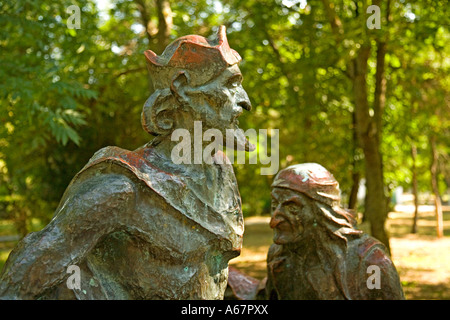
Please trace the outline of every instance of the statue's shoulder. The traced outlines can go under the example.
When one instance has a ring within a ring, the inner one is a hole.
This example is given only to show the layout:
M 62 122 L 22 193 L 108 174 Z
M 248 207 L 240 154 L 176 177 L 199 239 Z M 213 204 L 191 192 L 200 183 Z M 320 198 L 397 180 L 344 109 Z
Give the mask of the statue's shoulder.
M 372 263 L 388 257 L 387 248 L 378 240 L 364 233 L 360 238 L 354 240 L 354 246 L 358 255 L 360 260 Z
M 399 277 L 393 262 L 385 245 L 378 240 L 364 233 L 362 237 L 355 241 L 357 244 L 357 257 L 353 256 L 354 261 L 360 261 L 354 265 L 359 269 L 349 269 L 350 273 L 348 277 L 353 279 L 356 288 L 359 288 L 359 292 L 355 294 L 354 299 L 376 299 L 391 300 L 404 299 L 404 296 Z M 367 283 L 369 276 L 374 276 L 379 278 L 381 290 L 368 290 Z
M 146 155 L 150 150 L 144 146 L 132 151 L 114 146 L 108 146 L 99 150 L 92 156 L 84 167 L 76 174 L 71 183 L 71 187 L 92 179 L 100 179 L 109 175 L 116 175 L 125 176 L 135 182 L 143 182 L 152 189 L 160 181 L 164 180 L 172 182 L 177 179 L 161 169 L 150 161 Z
M 109 146 L 101 149 L 94 153 L 94 155 L 90 158 L 88 162 L 81 170 L 78 174 L 87 171 L 91 168 L 95 167 L 98 168 L 97 165 L 107 163 L 110 167 L 115 168 L 115 165 L 128 169 L 135 174 L 137 174 L 145 170 L 149 171 L 149 167 L 155 171 L 160 171 L 146 158 L 145 154 L 149 149 L 144 146 L 132 151 L 115 146 Z
M 116 174 L 129 175 L 130 171 L 131 171 L 128 162 L 123 160 L 122 158 L 133 152 L 125 149 L 114 146 L 107 146 L 95 152 L 94 154 L 79 172 L 74 177 L 72 180 L 71 185 L 80 183 L 94 177 L 98 179 L 102 176 L 106 176 L 112 174 Z
M 111 157 L 116 157 L 122 154 L 123 154 L 127 153 L 132 151 L 130 151 L 116 146 L 108 146 L 101 149 L 94 153 L 95 154 L 91 157 L 86 165 L 87 166 L 91 165 L 92 163 L 97 162 L 100 160 L 105 159 Z
M 90 158 L 88 162 L 81 171 L 83 171 L 90 167 L 102 162 L 108 161 L 109 162 L 115 162 L 117 161 L 122 163 L 126 163 L 132 165 L 132 166 L 137 164 L 136 161 L 132 161 L 131 159 L 145 161 L 143 154 L 144 148 L 142 147 L 134 151 L 132 151 L 115 146 L 108 146 L 101 149 L 94 153 L 94 155 Z
M 391 259 L 388 251 L 385 245 L 378 240 L 364 233 L 363 236 L 356 240 L 354 240 L 354 252 L 350 257 L 356 261 L 359 261 L 359 268 L 366 278 L 366 271 L 368 267 L 374 265 L 379 267 L 382 273 L 391 273 L 395 268 Z
M 114 146 L 105 147 L 97 151 L 83 168 L 77 174 L 72 181 L 74 182 L 81 181 L 92 176 L 100 176 L 108 174 L 125 175 L 132 180 L 139 183 L 144 183 L 149 189 L 166 198 L 174 194 L 178 193 L 185 188 L 185 184 L 181 177 L 170 169 L 165 167 L 154 153 L 154 149 L 145 145 L 132 151 Z

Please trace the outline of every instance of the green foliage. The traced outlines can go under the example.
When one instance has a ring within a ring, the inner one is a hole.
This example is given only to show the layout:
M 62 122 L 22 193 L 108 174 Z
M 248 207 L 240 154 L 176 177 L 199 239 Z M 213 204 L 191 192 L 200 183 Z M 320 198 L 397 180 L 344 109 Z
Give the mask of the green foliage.
M 342 36 L 343 45 L 338 46 L 322 2 L 314 1 L 199 0 L 193 1 L 171 2 L 173 24 L 168 41 L 187 34 L 213 35 L 220 23 L 227 26 L 229 43 L 244 57 L 240 67 L 245 77 L 244 84 L 254 108 L 241 117 L 241 128 L 280 129 L 280 167 L 302 162 L 318 162 L 330 170 L 340 182 L 343 194 L 348 195 L 352 186 L 352 172 L 362 172 L 363 153 L 353 138 L 353 121 L 354 103 L 347 65 L 365 42 L 389 36 L 386 59 L 387 99 L 383 117 L 382 149 L 386 184 L 392 188 L 398 185 L 409 187 L 411 182 L 411 144 L 418 147 L 417 164 L 420 190 L 429 190 L 429 134 L 437 135 L 441 161 L 441 185 L 444 190 L 450 183 L 448 162 L 449 146 L 448 90 L 450 82 L 448 68 L 449 35 L 445 1 L 408 1 L 391 0 L 392 20 L 387 28 L 383 17 L 381 30 L 366 30 L 366 1 L 336 1 L 334 8 L 347 27 Z M 0 217 L 25 221 L 34 216 L 48 222 L 69 181 L 84 165 L 96 150 L 108 145 L 114 145 L 133 150 L 151 139 L 140 127 L 140 111 L 151 92 L 143 51 L 150 48 L 161 54 L 157 37 L 158 21 L 156 1 L 145 0 L 139 1 L 122 0 L 112 1 L 109 9 L 100 15 L 94 1 L 85 0 L 31 1 L 0 1 L 0 136 Z M 235 165 L 246 216 L 268 213 L 270 186 L 273 177 L 259 175 L 261 165 Z M 66 8 L 74 4 L 81 8 L 81 29 L 68 29 Z M 368 83 L 370 92 L 374 92 L 375 55 L 369 58 Z M 148 34 L 143 27 L 142 5 L 147 8 Z

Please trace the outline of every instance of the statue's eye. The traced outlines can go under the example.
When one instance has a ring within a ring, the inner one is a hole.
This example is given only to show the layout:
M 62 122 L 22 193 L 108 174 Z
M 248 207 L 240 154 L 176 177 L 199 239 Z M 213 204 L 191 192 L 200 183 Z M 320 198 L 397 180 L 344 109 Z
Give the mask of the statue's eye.
M 240 84 L 242 80 L 242 76 L 239 74 L 232 76 L 227 82 L 227 86 L 231 89 L 236 89 Z
M 228 85 L 228 88 L 232 89 L 236 89 L 239 85 L 240 84 L 236 81 L 230 81 L 232 82 L 228 82 L 227 87 Z
M 290 202 L 285 205 L 286 210 L 291 213 L 294 214 L 298 213 L 298 209 L 297 205 L 291 202 Z

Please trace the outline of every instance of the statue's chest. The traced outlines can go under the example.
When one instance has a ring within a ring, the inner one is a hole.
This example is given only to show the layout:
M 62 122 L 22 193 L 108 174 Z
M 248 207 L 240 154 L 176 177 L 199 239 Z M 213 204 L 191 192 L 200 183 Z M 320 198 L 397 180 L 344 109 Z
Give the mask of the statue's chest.
M 204 203 L 217 212 L 224 213 L 231 213 L 241 209 L 241 201 L 235 177 L 231 167 L 230 168 L 223 166 L 215 165 L 200 175 L 194 175 L 191 177 L 185 179 L 187 187 Z
M 192 228 L 190 235 L 184 230 L 187 226 L 182 223 L 177 227 L 174 223 L 171 228 L 177 228 L 180 233 L 164 232 L 163 226 L 158 239 L 146 239 L 145 232 L 135 234 L 119 231 L 111 234 L 104 238 L 89 255 L 88 260 L 89 267 L 95 279 L 108 296 L 125 296 L 131 299 L 139 298 L 154 299 L 219 299 L 218 293 L 223 293 L 226 282 L 226 271 L 227 261 L 218 264 L 216 261 L 220 255 L 215 249 L 213 244 L 208 242 L 208 237 Z M 209 284 L 202 287 L 202 283 Z M 107 279 L 102 279 L 107 275 Z
M 343 299 L 343 296 L 337 288 L 335 280 L 331 270 L 329 270 L 324 266 L 318 263 L 309 263 L 303 259 L 299 259 L 294 255 L 288 255 L 269 265 L 274 285 L 281 300 L 302 300 Z

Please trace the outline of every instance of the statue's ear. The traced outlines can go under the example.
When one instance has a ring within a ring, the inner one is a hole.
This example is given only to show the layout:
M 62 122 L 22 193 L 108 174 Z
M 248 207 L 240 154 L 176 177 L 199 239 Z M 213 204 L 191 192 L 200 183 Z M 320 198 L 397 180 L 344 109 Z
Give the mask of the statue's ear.
M 187 72 L 185 71 L 179 71 L 173 78 L 170 86 L 170 90 L 172 94 L 175 98 L 178 103 L 183 107 L 188 106 L 189 104 L 188 99 L 189 99 L 186 93 L 188 89 L 189 83 L 189 76 Z
M 145 103 L 142 111 L 141 120 L 144 130 L 153 135 L 167 135 L 174 129 L 175 123 L 174 124 L 175 118 L 174 112 L 176 112 L 177 106 L 174 97 L 169 89 L 158 89 L 153 93 Z

